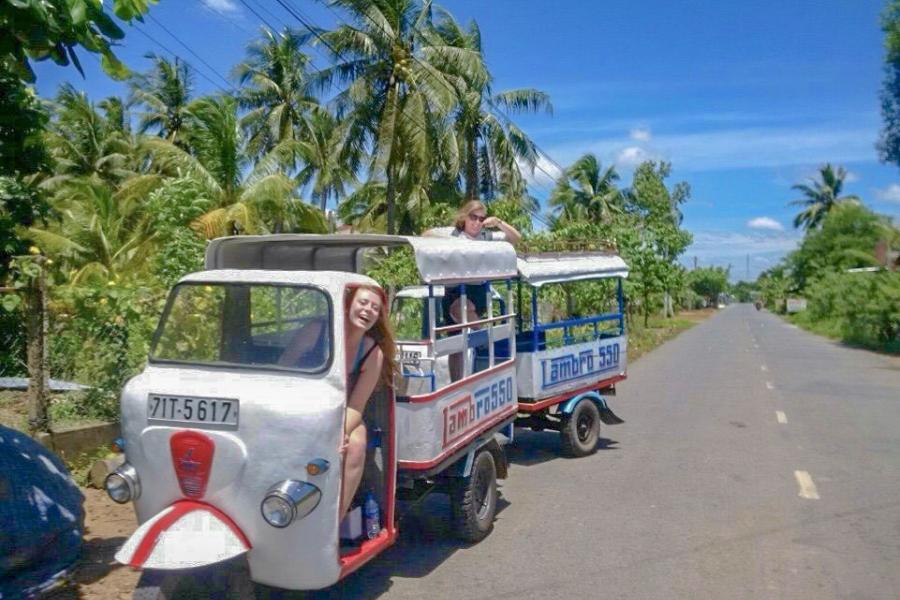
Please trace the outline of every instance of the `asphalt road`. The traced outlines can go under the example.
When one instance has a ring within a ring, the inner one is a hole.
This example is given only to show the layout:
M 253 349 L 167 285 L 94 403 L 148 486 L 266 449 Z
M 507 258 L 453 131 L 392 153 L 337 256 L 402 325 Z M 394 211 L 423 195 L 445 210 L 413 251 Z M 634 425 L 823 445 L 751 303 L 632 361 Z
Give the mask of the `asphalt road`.
M 558 434 L 517 430 L 510 477 L 503 485 L 501 509 L 492 535 L 470 548 L 448 539 L 444 500 L 436 498 L 402 521 L 400 543 L 337 587 L 315 596 L 354 598 L 698 598 L 875 599 L 900 598 L 900 360 L 848 348 L 804 332 L 748 305 L 733 305 L 634 363 L 611 406 L 627 423 L 603 429 L 600 451 L 581 460 L 560 458 Z

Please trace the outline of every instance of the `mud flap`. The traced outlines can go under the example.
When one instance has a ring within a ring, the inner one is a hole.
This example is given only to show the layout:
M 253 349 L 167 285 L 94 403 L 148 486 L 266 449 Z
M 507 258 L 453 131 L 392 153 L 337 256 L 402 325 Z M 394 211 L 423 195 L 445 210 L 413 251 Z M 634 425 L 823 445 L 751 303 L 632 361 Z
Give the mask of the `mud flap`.
M 166 569 L 188 569 L 216 563 L 233 558 L 250 550 L 251 546 L 243 532 L 223 513 L 214 507 L 194 501 L 178 501 L 140 526 L 115 555 L 117 561 L 135 568 Z
M 612 425 L 623 424 L 625 421 L 614 414 L 612 410 L 609 408 L 604 399 L 600 398 L 596 402 L 599 412 L 600 420 L 607 425 Z

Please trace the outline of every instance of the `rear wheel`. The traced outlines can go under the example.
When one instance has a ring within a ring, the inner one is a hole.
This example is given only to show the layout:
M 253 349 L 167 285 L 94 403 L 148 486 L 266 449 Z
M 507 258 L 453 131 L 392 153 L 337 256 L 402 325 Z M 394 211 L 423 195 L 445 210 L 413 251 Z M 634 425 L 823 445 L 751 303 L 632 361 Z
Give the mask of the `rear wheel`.
M 497 504 L 497 481 L 496 463 L 491 452 L 485 449 L 477 453 L 474 459 L 470 477 L 458 479 L 451 488 L 451 505 L 454 531 L 459 538 L 468 542 L 478 542 L 485 538 L 492 530 Z
M 595 452 L 600 433 L 600 416 L 599 411 L 594 401 L 588 398 L 583 398 L 575 407 L 571 414 L 564 418 L 560 431 L 562 448 L 563 453 L 569 456 L 576 457 L 586 456 Z

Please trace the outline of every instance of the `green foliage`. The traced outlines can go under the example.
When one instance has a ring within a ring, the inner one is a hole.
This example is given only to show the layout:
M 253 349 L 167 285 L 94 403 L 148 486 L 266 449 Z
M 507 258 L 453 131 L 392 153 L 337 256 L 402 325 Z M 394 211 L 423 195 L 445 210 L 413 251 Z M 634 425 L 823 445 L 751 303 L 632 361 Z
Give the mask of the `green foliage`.
M 854 195 L 840 196 L 847 173 L 843 167 L 839 167 L 835 170 L 831 164 L 826 164 L 819 169 L 819 180 L 811 179 L 809 184 L 798 184 L 791 187 L 803 193 L 803 198 L 791 202 L 790 204 L 805 207 L 794 219 L 794 228 L 802 227 L 807 230 L 818 228 L 828 213 L 840 204 L 851 203 L 859 203 L 860 199 Z
M 706 299 L 708 306 L 715 306 L 719 295 L 727 291 L 729 274 L 728 269 L 721 267 L 710 267 L 706 268 L 698 268 L 688 273 L 688 282 L 692 290 L 699 295 Z
M 51 372 L 55 378 L 67 379 L 91 386 L 81 405 L 81 417 L 114 420 L 118 419 L 118 396 L 124 381 L 139 372 L 145 362 L 151 338 L 165 299 L 164 291 L 154 288 L 108 285 L 103 287 L 80 287 L 66 286 L 55 288 L 50 306 L 51 316 L 49 359 Z
M 847 203 L 834 207 L 823 220 L 820 229 L 809 230 L 798 249 L 787 257 L 786 261 L 795 285 L 801 290 L 805 288 L 809 280 L 827 271 L 843 271 L 850 268 L 875 266 L 874 249 L 877 242 L 888 235 L 889 227 L 885 220 L 861 204 L 853 203 Z
M 0 176 L 0 282 L 4 281 L 8 273 L 10 259 L 14 256 L 25 253 L 30 242 L 28 238 L 20 235 L 21 228 L 30 226 L 47 219 L 49 215 L 49 208 L 45 200 L 37 189 L 24 183 L 18 179 Z
M 100 54 L 102 67 L 107 74 L 116 79 L 122 79 L 127 76 L 128 70 L 112 51 L 113 42 L 123 39 L 124 33 L 112 18 L 104 11 L 101 0 L 17 0 L 0 3 L 0 66 L 6 69 L 14 69 L 18 78 L 34 82 L 35 76 L 29 61 L 50 59 L 62 66 L 72 64 L 83 75 L 81 64 L 75 49 L 80 46 L 90 52 Z M 156 0 L 113 0 L 113 9 L 117 17 L 126 21 L 141 17 Z
M 740 281 L 732 286 L 731 292 L 735 297 L 738 302 L 745 303 L 755 301 L 759 293 L 757 289 L 758 286 L 753 282 Z
M 189 227 L 191 223 L 211 209 L 214 203 L 204 185 L 191 178 L 183 178 L 170 181 L 150 194 L 147 211 L 151 216 L 151 229 L 155 231 L 159 250 L 152 257 L 153 271 L 164 287 L 170 287 L 187 273 L 202 269 L 206 242 Z
M 36 171 L 47 163 L 47 156 L 41 134 L 48 121 L 48 115 L 42 107 L 32 88 L 27 86 L 14 74 L 0 63 L 0 87 L 3 91 L 0 95 L 0 175 L 5 176 L 27 175 Z
M 871 273 L 827 272 L 811 284 L 806 295 L 808 302 L 807 319 L 812 322 L 830 324 L 833 331 L 846 341 L 871 346 L 880 349 L 900 351 L 900 275 L 886 271 Z
M 885 34 L 885 54 L 884 77 L 880 96 L 883 125 L 878 146 L 879 154 L 882 161 L 900 165 L 900 0 L 890 0 L 885 9 L 882 16 L 882 29 Z
M 401 247 L 390 251 L 388 255 L 380 257 L 374 257 L 371 266 L 367 269 L 366 274 L 376 280 L 381 286 L 386 288 L 390 287 L 399 288 L 420 283 L 420 277 L 411 248 Z

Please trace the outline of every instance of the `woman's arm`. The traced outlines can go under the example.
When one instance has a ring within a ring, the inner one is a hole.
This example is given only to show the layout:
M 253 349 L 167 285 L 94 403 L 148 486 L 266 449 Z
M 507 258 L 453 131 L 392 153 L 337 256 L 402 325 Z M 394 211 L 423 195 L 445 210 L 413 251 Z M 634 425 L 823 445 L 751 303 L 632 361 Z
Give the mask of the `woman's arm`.
M 361 370 L 355 386 L 348 400 L 345 422 L 345 434 L 351 432 L 362 423 L 365 407 L 377 384 L 381 371 L 383 360 L 383 355 L 380 347 L 376 347 L 361 365 Z
M 499 228 L 505 235 L 507 241 L 516 246 L 521 239 L 521 235 L 517 230 L 517 229 L 497 217 L 492 216 L 487 218 L 483 223 L 484 227 L 493 228 Z

